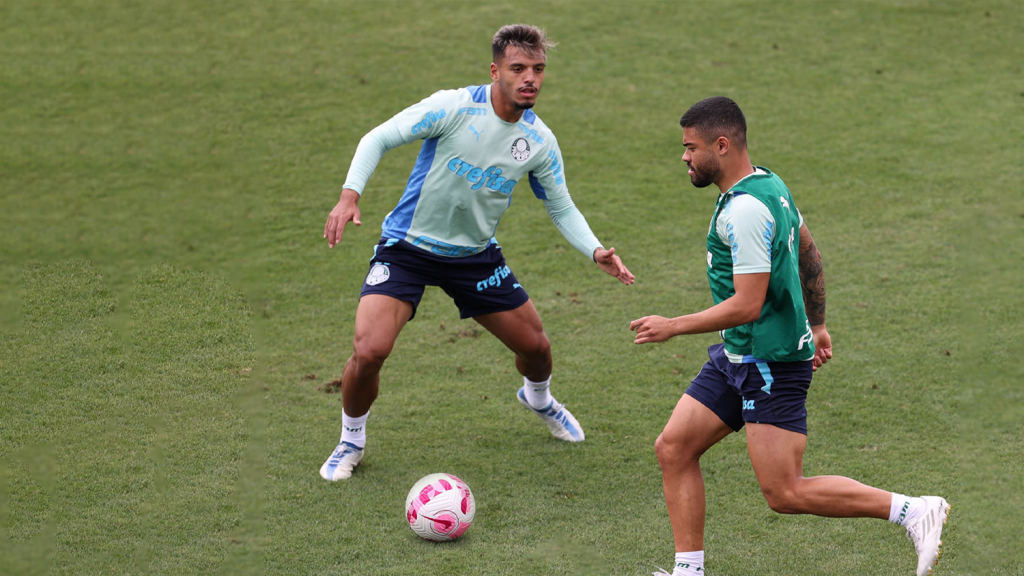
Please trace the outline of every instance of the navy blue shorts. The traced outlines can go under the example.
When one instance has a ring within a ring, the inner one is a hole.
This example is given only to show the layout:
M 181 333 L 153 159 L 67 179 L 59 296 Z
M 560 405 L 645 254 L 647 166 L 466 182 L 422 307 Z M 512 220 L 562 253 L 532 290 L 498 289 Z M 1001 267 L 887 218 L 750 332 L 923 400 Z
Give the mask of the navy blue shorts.
M 448 257 L 436 255 L 416 247 L 406 241 L 382 238 L 375 250 L 375 254 L 361 291 L 361 297 L 370 294 L 383 294 L 412 304 L 414 316 L 426 286 L 439 286 L 453 299 L 463 319 L 515 309 L 527 302 L 529 297 L 506 264 L 500 248 L 492 243 L 480 253 L 463 257 Z
M 769 424 L 806 435 L 807 425 L 806 397 L 813 374 L 812 361 L 792 362 L 763 362 L 736 364 L 730 362 L 725 353 L 724 344 L 715 344 L 708 349 L 709 360 L 693 380 L 685 393 L 697 400 L 710 409 L 725 423 L 736 431 L 740 430 L 745 422 Z

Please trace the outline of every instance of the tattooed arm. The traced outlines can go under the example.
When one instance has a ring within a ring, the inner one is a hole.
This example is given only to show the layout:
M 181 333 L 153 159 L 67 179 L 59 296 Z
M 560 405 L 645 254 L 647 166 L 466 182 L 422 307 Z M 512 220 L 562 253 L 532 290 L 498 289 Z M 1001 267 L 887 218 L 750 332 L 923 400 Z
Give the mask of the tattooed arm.
M 825 324 L 826 292 L 821 256 L 806 226 L 802 224 L 800 228 L 799 253 L 799 272 L 806 312 L 807 317 L 812 327 Z
M 826 295 L 825 282 L 821 256 L 806 225 L 802 225 L 800 229 L 799 252 L 799 272 L 806 314 L 812 329 L 816 351 L 813 361 L 813 366 L 815 370 L 832 358 L 832 347 L 831 340 L 825 325 Z

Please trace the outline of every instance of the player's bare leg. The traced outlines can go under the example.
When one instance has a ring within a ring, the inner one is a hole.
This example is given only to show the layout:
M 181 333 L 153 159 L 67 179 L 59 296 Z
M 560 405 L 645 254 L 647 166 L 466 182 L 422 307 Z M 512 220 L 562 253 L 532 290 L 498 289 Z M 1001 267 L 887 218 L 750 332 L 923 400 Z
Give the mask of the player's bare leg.
M 771 510 L 786 514 L 809 514 L 828 517 L 868 517 L 888 519 L 892 493 L 871 487 L 846 477 L 834 476 L 803 477 L 802 458 L 806 445 L 806 436 L 768 424 L 758 424 L 746 423 L 748 452 L 763 493 Z
M 552 369 L 552 360 L 550 343 L 545 333 L 539 315 L 531 299 L 521 306 L 512 310 L 478 316 L 473 319 L 494 335 L 514 353 L 517 370 L 525 377 L 535 381 L 543 381 L 550 377 Z
M 937 561 L 940 553 L 942 526 L 946 521 L 950 507 L 944 498 L 933 496 L 910 498 L 868 486 L 849 478 L 837 476 L 802 477 L 802 457 L 806 444 L 806 436 L 767 424 L 753 424 L 747 423 L 748 452 L 763 493 L 770 507 L 776 512 L 794 514 L 811 514 L 828 517 L 868 517 L 885 519 L 905 527 L 918 555 L 917 575 L 926 576 Z
M 378 395 L 380 369 L 392 350 L 398 335 L 413 314 L 413 308 L 411 303 L 380 294 L 367 294 L 360 299 L 356 314 L 353 353 L 346 363 L 342 377 L 342 396 L 345 413 L 355 418 L 367 413 Z
M 551 396 L 548 389 L 552 367 L 551 347 L 533 302 L 529 300 L 521 306 L 512 310 L 478 316 L 473 318 L 506 345 L 515 354 L 517 370 L 524 376 L 524 384 L 517 394 L 519 401 L 542 419 L 556 438 L 572 442 L 580 442 L 586 438 L 578 422 L 568 410 Z
M 384 362 L 390 354 L 399 333 L 411 317 L 413 310 L 411 303 L 380 294 L 368 294 L 361 298 L 357 310 L 352 354 L 346 363 L 342 375 L 343 425 L 341 440 L 332 454 L 321 467 L 320 473 L 323 478 L 333 481 L 349 478 L 353 469 L 361 461 L 365 444 L 365 422 L 370 408 L 377 396 L 379 387 L 379 372 Z
M 705 519 L 705 489 L 699 459 L 709 448 L 734 431 L 711 410 L 692 397 L 684 394 L 676 406 L 671 417 L 655 444 L 656 454 L 663 473 L 663 486 L 677 553 L 703 551 L 703 538 Z

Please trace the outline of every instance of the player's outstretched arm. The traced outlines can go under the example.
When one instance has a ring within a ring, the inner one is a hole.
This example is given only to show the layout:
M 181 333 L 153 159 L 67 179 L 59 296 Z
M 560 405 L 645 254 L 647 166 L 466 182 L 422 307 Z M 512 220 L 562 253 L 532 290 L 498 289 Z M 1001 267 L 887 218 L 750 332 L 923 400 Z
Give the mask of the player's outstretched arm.
M 457 95 L 457 91 L 441 91 L 404 110 L 372 130 L 361 139 L 353 157 L 339 201 L 331 212 L 325 225 L 324 236 L 331 248 L 341 240 L 346 224 L 351 221 L 357 225 L 361 225 L 358 201 L 377 165 L 387 151 L 418 139 L 439 137 L 450 123 L 443 119 L 455 116 L 446 113 L 446 109 Z
M 825 281 L 821 256 L 805 223 L 800 228 L 799 257 L 799 271 L 806 314 L 812 329 L 816 351 L 813 361 L 814 371 L 832 358 L 832 343 L 825 324 L 826 296 Z
M 629 329 L 636 332 L 634 343 L 638 344 L 661 342 L 678 335 L 715 332 L 735 327 L 757 320 L 760 316 L 766 296 L 770 273 L 735 274 L 734 279 L 735 295 L 710 308 L 697 313 L 673 318 L 666 318 L 659 316 L 648 316 L 632 321 Z
M 615 255 L 615 247 L 605 250 L 600 247 L 594 250 L 593 259 L 602 270 L 618 279 L 624 284 L 629 285 L 634 283 L 635 279 L 634 275 L 628 270 L 617 255 Z
M 331 248 L 341 240 L 345 226 L 351 221 L 357 226 L 361 226 L 360 214 L 358 203 L 360 196 L 355 190 L 349 189 L 343 189 L 339 201 L 329 215 L 324 230 L 324 238 L 328 240 L 329 247 Z

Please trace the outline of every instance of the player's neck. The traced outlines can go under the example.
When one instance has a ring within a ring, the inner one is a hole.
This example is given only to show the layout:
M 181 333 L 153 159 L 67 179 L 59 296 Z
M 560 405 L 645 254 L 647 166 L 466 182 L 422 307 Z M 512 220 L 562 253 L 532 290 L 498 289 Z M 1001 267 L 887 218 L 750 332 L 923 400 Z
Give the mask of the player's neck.
M 737 159 L 733 166 L 726 166 L 722 172 L 722 176 L 715 183 L 719 188 L 721 193 L 727 192 L 739 181 L 756 172 L 746 153 L 744 153 L 742 158 Z
M 517 123 L 522 116 L 524 110 L 515 106 L 513 102 L 507 101 L 501 91 L 497 89 L 493 82 L 490 86 L 491 103 L 496 115 L 505 122 L 512 123 Z

